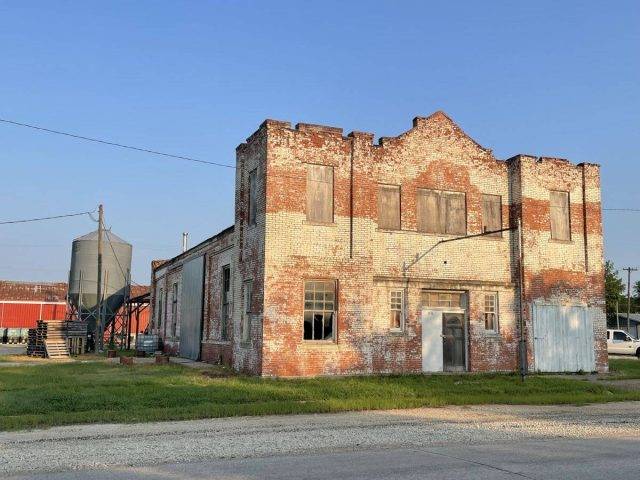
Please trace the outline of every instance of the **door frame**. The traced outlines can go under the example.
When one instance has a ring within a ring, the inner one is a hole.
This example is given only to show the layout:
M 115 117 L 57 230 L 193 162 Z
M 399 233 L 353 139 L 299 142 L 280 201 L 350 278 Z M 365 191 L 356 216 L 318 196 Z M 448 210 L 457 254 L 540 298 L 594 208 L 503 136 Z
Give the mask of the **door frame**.
M 468 346 L 467 329 L 467 317 L 466 310 L 462 309 L 448 308 L 442 308 L 442 312 L 443 316 L 448 313 L 453 314 L 462 314 L 463 332 L 464 354 L 464 364 L 462 372 L 468 372 Z M 459 370 L 444 370 L 444 343 L 443 346 L 443 371 L 451 373 L 459 373 Z M 444 317 L 443 320 L 443 328 L 444 326 Z
M 446 313 L 461 314 L 463 318 L 463 328 L 464 350 L 465 359 L 464 362 L 464 372 L 469 372 L 469 351 L 468 328 L 468 316 L 467 309 L 463 308 L 447 307 L 423 307 L 421 310 L 421 319 L 424 311 L 435 311 L 441 313 L 440 324 L 440 330 L 441 340 L 443 341 L 442 335 L 443 325 L 443 315 Z M 444 370 L 444 349 L 443 347 L 442 353 L 443 357 L 442 359 L 443 363 L 442 372 L 451 373 L 456 373 L 456 371 L 448 371 Z M 422 345 L 422 335 L 421 337 L 421 347 Z M 433 373 L 431 372 L 423 372 L 424 373 Z M 444 347 L 444 341 L 442 346 Z

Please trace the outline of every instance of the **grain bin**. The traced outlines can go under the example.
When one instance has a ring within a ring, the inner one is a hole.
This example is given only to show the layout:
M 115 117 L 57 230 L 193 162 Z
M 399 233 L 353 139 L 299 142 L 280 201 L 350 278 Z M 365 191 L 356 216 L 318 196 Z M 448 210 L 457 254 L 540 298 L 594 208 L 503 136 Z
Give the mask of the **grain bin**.
M 72 242 L 71 264 L 69 278 L 68 300 L 70 304 L 78 313 L 78 320 L 87 321 L 89 333 L 95 330 L 98 314 L 97 277 L 98 237 L 98 230 L 77 238 Z M 103 254 L 102 259 L 102 286 L 104 299 L 102 309 L 102 314 L 105 330 L 114 319 L 118 311 L 122 306 L 129 294 L 132 251 L 131 245 L 108 230 L 103 230 L 102 245 Z

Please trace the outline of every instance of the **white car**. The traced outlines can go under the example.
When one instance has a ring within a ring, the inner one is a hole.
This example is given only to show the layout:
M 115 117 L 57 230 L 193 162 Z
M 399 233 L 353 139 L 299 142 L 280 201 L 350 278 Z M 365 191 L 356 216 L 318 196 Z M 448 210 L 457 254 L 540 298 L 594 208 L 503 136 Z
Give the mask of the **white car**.
M 609 354 L 620 354 L 635 355 L 640 358 L 640 340 L 634 338 L 622 330 L 607 330 L 607 348 Z

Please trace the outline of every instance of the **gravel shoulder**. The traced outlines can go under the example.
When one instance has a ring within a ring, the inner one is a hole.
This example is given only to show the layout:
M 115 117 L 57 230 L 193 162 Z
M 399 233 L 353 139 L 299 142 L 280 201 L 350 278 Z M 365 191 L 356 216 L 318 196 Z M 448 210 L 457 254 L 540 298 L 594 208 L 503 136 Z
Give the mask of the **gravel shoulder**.
M 640 408 L 640 401 L 582 406 L 487 406 L 428 408 L 404 410 L 286 416 L 250 417 L 139 424 L 86 425 L 17 432 L 0 432 L 0 475 L 63 471 L 90 468 L 107 468 L 119 465 L 130 467 L 216 459 L 244 458 L 404 447 L 419 447 L 458 444 L 476 445 L 491 442 L 508 442 L 514 440 L 577 439 L 612 438 L 638 440 L 640 423 L 637 412 Z

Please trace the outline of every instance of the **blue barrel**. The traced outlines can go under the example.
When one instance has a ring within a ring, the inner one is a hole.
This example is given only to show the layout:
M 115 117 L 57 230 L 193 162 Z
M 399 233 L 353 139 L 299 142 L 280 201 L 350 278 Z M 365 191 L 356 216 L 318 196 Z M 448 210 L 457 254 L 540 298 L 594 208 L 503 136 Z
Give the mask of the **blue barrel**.
M 29 328 L 21 328 L 20 341 L 21 343 L 25 344 L 28 342 Z
M 14 344 L 15 344 L 19 343 L 20 339 L 21 329 L 19 328 L 8 328 L 7 331 L 7 343 Z

